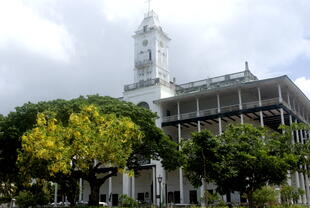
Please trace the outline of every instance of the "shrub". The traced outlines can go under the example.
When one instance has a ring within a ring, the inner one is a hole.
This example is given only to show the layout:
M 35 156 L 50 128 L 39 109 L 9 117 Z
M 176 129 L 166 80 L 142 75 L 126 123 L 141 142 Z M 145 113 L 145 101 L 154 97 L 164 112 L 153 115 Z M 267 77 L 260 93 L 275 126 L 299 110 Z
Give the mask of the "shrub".
M 33 194 L 29 191 L 23 190 L 22 192 L 21 190 L 16 198 L 16 201 L 17 205 L 21 208 L 28 208 L 28 207 L 36 205 L 34 201 L 34 199 Z
M 212 193 L 207 190 L 206 190 L 204 195 L 204 199 L 201 200 L 205 200 L 206 204 L 209 205 L 215 205 L 220 206 L 225 205 L 225 204 L 218 194 L 219 193 L 214 192 L 216 193 Z
M 281 192 L 280 190 L 281 196 L 281 200 L 282 204 L 289 205 L 293 203 L 291 202 L 297 203 L 300 196 L 301 196 L 305 193 L 304 192 L 302 189 L 295 187 L 287 185 L 285 185 L 281 187 Z
M 20 191 L 16 198 L 16 202 L 18 206 L 22 208 L 26 208 L 32 206 L 32 207 L 37 205 L 42 206 L 48 204 L 50 200 L 51 196 L 50 191 L 50 187 L 49 183 L 43 180 L 37 180 L 36 183 L 32 184 L 29 188 L 28 186 L 25 190 Z
M 138 202 L 132 198 L 126 195 L 121 195 L 119 199 L 120 206 L 123 207 L 136 207 L 138 206 Z
M 258 207 L 263 207 L 266 205 L 270 206 L 273 205 L 277 204 L 277 202 L 279 195 L 278 191 L 276 191 L 274 187 L 269 186 L 265 186 L 260 189 L 256 190 L 253 194 L 253 200 L 254 204 Z

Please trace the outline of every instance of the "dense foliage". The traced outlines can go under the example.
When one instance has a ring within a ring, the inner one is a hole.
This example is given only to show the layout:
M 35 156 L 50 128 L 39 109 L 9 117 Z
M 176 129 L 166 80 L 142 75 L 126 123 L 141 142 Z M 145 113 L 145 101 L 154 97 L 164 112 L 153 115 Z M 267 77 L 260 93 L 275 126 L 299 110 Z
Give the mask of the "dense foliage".
M 37 115 L 47 122 L 45 129 L 49 126 L 57 126 L 55 132 L 62 134 L 69 132 L 63 132 L 62 127 L 67 127 L 72 120 L 70 122 L 70 116 L 80 114 L 84 106 L 95 105 L 98 109 L 99 115 L 107 115 L 116 119 L 126 117 L 130 119 L 134 124 L 138 126 L 142 136 L 139 142 L 135 142 L 126 161 L 126 168 L 137 172 L 141 159 L 155 159 L 162 158 L 163 165 L 167 170 L 172 170 L 179 166 L 181 162 L 181 155 L 177 150 L 177 144 L 164 134 L 161 129 L 157 128 L 155 124 L 156 115 L 148 110 L 137 106 L 131 103 L 108 97 L 104 97 L 96 95 L 86 97 L 80 97 L 69 101 L 63 100 L 57 100 L 45 102 L 40 102 L 37 104 L 28 103 L 16 108 L 16 112 L 12 112 L 2 119 L 0 125 L 0 149 L 1 155 L 4 159 L 0 161 L 1 174 L 14 179 L 18 176 L 20 181 L 26 179 L 17 175 L 18 170 L 16 166 L 17 153 L 21 146 L 21 141 L 22 135 L 29 136 L 31 129 L 37 128 Z M 50 141 L 60 146 L 64 154 L 53 150 L 55 154 L 50 158 L 44 156 L 45 152 L 37 152 L 37 160 L 28 164 L 33 164 L 33 169 L 23 169 L 31 172 L 31 177 L 43 177 L 56 182 L 66 177 L 55 174 L 50 177 L 49 170 L 60 170 L 59 166 L 65 165 L 64 173 L 69 173 L 69 168 L 68 164 L 69 160 L 67 156 L 72 155 L 71 151 L 66 148 L 63 142 L 58 143 L 51 135 Z M 76 166 L 85 170 L 85 164 L 76 161 Z M 52 165 L 51 160 L 59 160 L 60 157 L 64 160 Z M 109 170 L 115 175 L 119 170 L 117 167 Z M 81 172 L 76 171 L 76 177 L 81 177 Z M 28 161 L 25 157 L 19 164 L 23 164 L 22 161 Z M 45 134 L 42 127 L 40 133 Z M 96 174 L 103 172 L 98 169 Z M 91 138 L 82 137 L 91 141 Z M 122 168 L 124 164 L 124 160 L 122 160 Z M 111 161 L 115 161 L 114 157 Z M 98 204 L 95 200 L 94 204 Z M 86 147 L 80 150 L 85 150 Z M 46 146 L 51 145 L 47 143 Z
M 186 156 L 186 161 L 184 167 L 187 176 L 192 183 L 197 186 L 201 185 L 202 181 L 211 182 L 215 182 L 218 187 L 218 191 L 223 194 L 235 191 L 246 194 L 250 207 L 253 207 L 253 193 L 267 184 L 272 185 L 279 185 L 287 180 L 287 171 L 297 169 L 299 164 L 304 156 L 301 156 L 300 152 L 296 151 L 296 147 L 303 148 L 299 145 L 296 146 L 292 145 L 292 133 L 290 127 L 283 128 L 283 133 L 274 132 L 270 132 L 263 128 L 256 128 L 248 123 L 243 125 L 229 125 L 223 134 L 214 137 L 208 130 L 197 133 L 193 133 L 192 138 L 184 143 L 183 148 L 183 152 Z M 306 154 L 307 150 L 303 150 Z

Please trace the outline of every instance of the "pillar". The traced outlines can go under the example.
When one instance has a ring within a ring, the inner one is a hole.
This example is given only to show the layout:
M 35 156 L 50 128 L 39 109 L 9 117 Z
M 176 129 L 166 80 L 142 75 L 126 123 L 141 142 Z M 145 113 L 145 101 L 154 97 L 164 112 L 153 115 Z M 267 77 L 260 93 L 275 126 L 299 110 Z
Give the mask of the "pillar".
M 200 113 L 199 98 L 197 98 L 196 101 L 196 107 L 197 113 L 197 117 L 199 117 Z M 198 132 L 202 131 L 201 130 L 201 124 L 200 120 L 198 120 L 197 125 L 198 130 L 197 128 Z
M 243 106 L 242 108 L 242 100 L 241 91 L 239 87 L 238 91 L 239 103 L 239 110 L 242 110 Z M 244 119 L 243 114 L 240 114 L 241 124 L 244 124 Z
M 152 167 L 152 175 L 153 189 L 153 203 L 154 205 L 158 204 L 156 202 L 156 194 L 157 196 L 156 187 L 156 183 L 157 185 L 156 178 L 156 171 L 155 167 Z
M 136 199 L 135 194 L 135 176 L 132 176 L 131 179 L 131 197 L 134 199 Z
M 299 173 L 300 180 L 300 184 L 301 188 L 304 192 L 303 196 L 302 197 L 302 203 L 305 204 L 307 203 L 306 195 L 305 180 L 304 175 L 301 171 L 301 173 Z M 302 130 L 297 130 L 298 134 L 299 132 L 300 138 L 300 143 L 303 143 L 303 137 Z M 303 169 L 305 167 L 301 166 L 299 166 Z
M 128 174 L 124 173 L 122 175 L 122 191 L 123 195 L 125 195 L 129 196 L 129 178 Z
M 180 185 L 179 183 L 180 193 L 180 203 L 182 204 L 184 203 L 183 198 L 184 200 L 183 184 L 183 172 L 182 168 L 183 167 L 179 168 L 179 181 Z M 181 125 L 179 122 L 178 127 L 178 141 L 180 145 L 181 142 Z M 177 102 L 178 119 L 179 121 L 180 119 L 180 104 L 181 103 Z M 181 150 L 181 148 L 179 145 L 179 150 Z
M 301 185 L 300 176 L 298 172 L 295 172 L 294 176 L 295 174 L 296 186 L 298 188 L 302 188 Z M 299 135 L 298 131 L 295 131 L 296 135 L 296 141 L 297 143 L 301 141 L 299 139 Z M 302 202 L 302 198 L 299 198 L 298 203 L 301 203 Z M 297 120 L 295 120 L 295 123 L 297 123 Z
M 108 199 L 108 205 L 111 206 L 112 206 L 112 177 L 109 177 L 108 182 L 109 182 L 108 191 L 108 197 L 107 195 Z
M 305 175 L 305 181 L 306 195 L 307 203 L 309 206 L 310 202 L 310 195 L 309 182 L 309 178 L 307 172 Z M 306 171 L 308 169 L 306 165 L 305 168 Z
M 221 112 L 220 97 L 218 93 L 217 96 L 217 104 L 218 112 L 220 115 Z M 219 122 L 219 134 L 222 134 L 222 130 L 223 132 L 222 127 L 222 121 L 221 116 L 219 116 L 218 120 Z
M 306 195 L 305 182 L 303 173 L 299 173 L 300 184 L 300 188 L 304 191 L 304 193 L 301 198 L 302 199 L 302 203 L 305 204 L 306 204 Z
M 282 85 L 278 84 L 278 88 L 279 102 L 281 103 L 283 101 L 282 94 L 281 86 Z
M 282 107 L 280 110 L 281 118 L 281 125 L 285 125 L 284 115 L 284 111 Z
M 81 177 L 79 180 L 79 202 L 81 202 L 83 197 L 83 181 Z
M 257 88 L 258 92 L 259 103 L 259 107 L 263 106 L 262 105 L 261 95 L 261 91 L 259 87 Z M 260 112 L 260 123 L 261 127 L 264 127 L 263 112 L 260 110 L 259 114 Z
M 206 206 L 204 198 L 205 198 L 204 194 L 205 196 L 206 184 L 204 180 L 202 180 L 202 181 L 202 185 L 200 189 L 201 189 L 200 199 L 201 198 L 202 199 L 201 202 L 201 206 L 204 207 Z
M 204 198 L 205 190 L 205 183 L 203 179 L 202 182 L 202 186 L 200 188 L 200 198 L 202 199 Z M 199 105 L 199 98 L 196 99 L 197 113 L 197 117 L 199 117 L 200 106 Z M 198 132 L 201 132 L 201 124 L 199 120 L 198 119 L 197 128 Z M 203 207 L 205 206 L 205 202 L 203 199 L 201 202 L 201 206 Z
M 55 188 L 54 193 L 54 204 L 55 208 L 57 206 L 57 202 L 58 188 L 58 184 L 56 183 L 54 183 Z

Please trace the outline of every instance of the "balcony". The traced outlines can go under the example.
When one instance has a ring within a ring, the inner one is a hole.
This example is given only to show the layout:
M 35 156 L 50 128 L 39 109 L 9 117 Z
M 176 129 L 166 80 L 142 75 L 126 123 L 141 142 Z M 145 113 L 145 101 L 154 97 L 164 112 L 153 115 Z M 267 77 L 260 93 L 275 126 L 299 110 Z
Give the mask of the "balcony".
M 142 61 L 137 61 L 135 62 L 135 66 L 137 69 L 141 69 L 146 67 L 152 65 L 153 61 L 152 63 L 152 60 L 144 60 Z
M 250 71 L 242 71 L 244 72 L 240 72 L 226 75 L 207 79 L 194 82 L 187 83 L 179 85 L 177 85 L 176 90 L 176 94 L 181 94 L 195 92 L 203 90 L 208 90 L 221 87 L 225 87 L 247 82 L 258 80 Z
M 173 87 L 176 86 L 172 83 L 169 83 L 159 78 L 154 78 L 156 79 L 147 80 L 138 82 L 133 84 L 127 85 L 124 86 L 124 90 L 125 92 L 135 90 L 135 89 L 147 87 L 161 84 L 162 85 L 169 87 Z
M 195 118 L 199 117 L 215 115 L 219 113 L 217 108 L 211 108 L 209 109 L 205 109 L 198 112 L 196 111 L 182 114 L 181 113 L 179 118 L 178 119 L 178 115 L 175 115 L 163 117 L 163 121 L 161 122 L 170 122 L 179 120 L 183 120 Z M 271 99 L 261 100 L 261 105 L 259 105 L 259 101 L 250 102 L 244 103 L 242 105 L 242 110 L 252 109 L 258 107 L 263 107 L 281 104 L 285 105 L 289 110 L 288 105 L 288 104 L 284 102 L 284 101 L 280 103 L 278 98 L 273 98 Z M 233 104 L 235 105 L 223 106 L 220 108 L 220 112 L 223 113 L 232 112 L 240 110 L 240 105 L 238 104 Z

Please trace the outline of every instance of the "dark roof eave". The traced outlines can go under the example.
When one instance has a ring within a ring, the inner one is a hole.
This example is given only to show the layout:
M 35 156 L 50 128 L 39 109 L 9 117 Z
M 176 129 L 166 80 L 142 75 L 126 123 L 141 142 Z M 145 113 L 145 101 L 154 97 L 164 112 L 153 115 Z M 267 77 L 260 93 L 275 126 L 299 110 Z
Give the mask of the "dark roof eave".
M 286 75 L 278 77 L 265 79 L 261 80 L 257 80 L 243 83 L 236 84 L 236 85 L 221 87 L 215 88 L 208 90 L 209 89 L 205 90 L 191 93 L 186 93 L 178 95 L 171 97 L 155 100 L 154 103 L 157 104 L 162 103 L 167 101 L 178 100 L 193 96 L 196 96 L 204 94 L 207 92 L 210 93 L 219 92 L 224 90 L 228 88 L 236 88 L 248 85 L 254 85 L 258 83 L 262 83 L 267 82 L 278 80 L 283 80 L 286 78 L 289 80 L 287 76 Z

